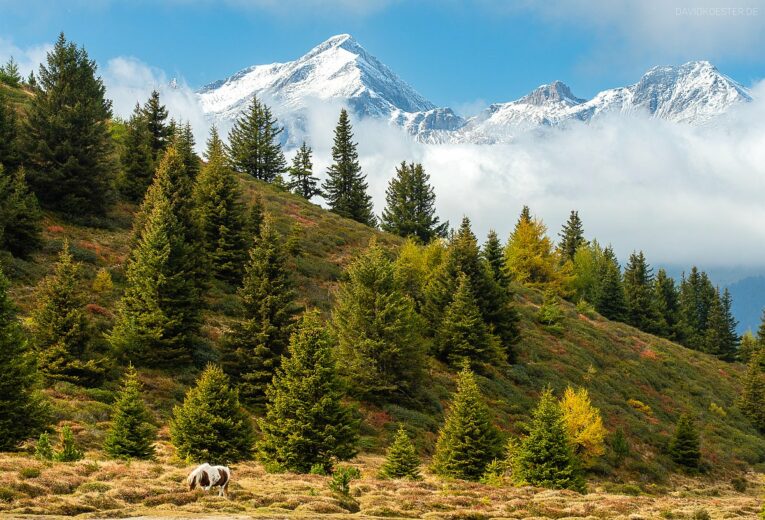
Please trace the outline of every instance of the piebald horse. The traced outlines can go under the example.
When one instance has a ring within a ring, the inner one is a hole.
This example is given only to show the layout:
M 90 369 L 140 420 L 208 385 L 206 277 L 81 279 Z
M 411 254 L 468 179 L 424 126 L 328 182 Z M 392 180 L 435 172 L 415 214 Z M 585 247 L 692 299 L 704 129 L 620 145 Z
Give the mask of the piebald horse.
M 213 487 L 219 487 L 219 496 L 227 498 L 228 485 L 231 479 L 231 470 L 225 466 L 212 466 L 205 462 L 193 470 L 189 475 L 187 479 L 189 486 L 189 491 L 193 490 L 198 486 L 205 491 L 209 491 Z

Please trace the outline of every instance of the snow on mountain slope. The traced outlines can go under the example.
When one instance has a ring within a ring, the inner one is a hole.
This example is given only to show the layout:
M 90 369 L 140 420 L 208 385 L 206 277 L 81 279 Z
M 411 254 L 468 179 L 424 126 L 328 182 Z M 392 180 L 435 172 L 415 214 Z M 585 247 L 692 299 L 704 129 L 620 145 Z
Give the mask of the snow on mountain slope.
M 226 79 L 208 85 L 197 92 L 203 111 L 225 131 L 245 109 L 254 95 L 271 105 L 292 145 L 306 132 L 312 108 L 317 103 L 334 103 L 348 107 L 357 118 L 370 117 L 387 121 L 425 143 L 459 142 L 482 143 L 508 142 L 523 133 L 551 127 L 564 127 L 573 120 L 587 122 L 610 113 L 634 114 L 639 113 L 675 122 L 699 125 L 708 123 L 738 102 L 752 101 L 746 89 L 705 61 L 690 62 L 679 66 L 653 67 L 634 85 L 602 91 L 590 100 L 577 98 L 568 86 L 559 81 L 541 86 L 519 100 L 493 104 L 480 113 L 466 120 L 449 108 L 438 108 L 418 93 L 346 33 L 329 38 L 296 61 L 254 66 L 243 70 Z
M 245 109 L 254 94 L 271 104 L 289 130 L 298 131 L 309 107 L 316 101 L 337 101 L 347 106 L 359 117 L 371 117 L 391 119 L 414 133 L 432 130 L 454 129 L 462 125 L 463 120 L 449 109 L 438 109 L 397 76 L 386 66 L 360 46 L 350 35 L 342 34 L 330 38 L 293 62 L 255 66 L 241 71 L 227 79 L 208 85 L 198 92 L 204 113 L 220 122 L 232 121 Z
M 645 73 L 637 84 L 603 91 L 588 101 L 575 97 L 566 85 L 558 81 L 539 87 L 523 98 L 511 102 L 492 105 L 478 115 L 468 119 L 464 127 L 451 137 L 453 141 L 490 143 L 510 141 L 519 134 L 544 127 L 562 126 L 571 121 L 590 121 L 610 113 L 636 114 L 641 113 L 654 117 L 680 123 L 705 124 L 724 113 L 728 108 L 737 103 L 751 101 L 751 97 L 745 88 L 720 72 L 707 61 L 696 61 L 677 66 L 654 67 Z

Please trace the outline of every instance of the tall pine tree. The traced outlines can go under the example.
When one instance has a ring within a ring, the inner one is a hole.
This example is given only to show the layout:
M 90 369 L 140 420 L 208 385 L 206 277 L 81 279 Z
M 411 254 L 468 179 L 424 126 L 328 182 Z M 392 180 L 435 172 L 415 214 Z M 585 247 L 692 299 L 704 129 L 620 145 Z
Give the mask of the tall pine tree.
M 652 271 L 647 262 L 642 251 L 638 253 L 632 253 L 624 272 L 624 289 L 627 312 L 627 322 L 638 329 L 648 332 L 655 332 L 657 323 L 657 318 L 653 301 L 651 288 L 653 281 Z
M 166 121 L 168 116 L 168 112 L 165 106 L 160 103 L 160 95 L 157 90 L 153 90 L 149 98 L 136 116 L 141 116 L 145 123 L 150 136 L 149 145 L 151 152 L 152 162 L 157 163 L 168 146 L 171 138 L 172 129 Z
M 203 244 L 213 273 L 217 278 L 236 283 L 241 279 L 246 254 L 245 219 L 238 179 L 233 171 L 228 167 L 223 144 L 214 127 L 207 144 L 207 163 L 202 169 L 197 179 L 194 190 L 195 209 L 199 223 Z
M 368 186 L 366 180 L 366 176 L 362 173 L 358 158 L 357 144 L 353 142 L 353 134 L 349 116 L 346 110 L 342 108 L 335 132 L 332 153 L 333 163 L 327 171 L 327 178 L 322 186 L 325 197 L 332 211 L 344 217 L 349 218 L 370 226 L 374 227 L 376 223 L 371 197 L 367 192 Z
M 765 432 L 765 373 L 763 373 L 763 366 L 765 366 L 765 354 L 762 350 L 758 350 L 751 358 L 747 366 L 747 370 L 742 391 L 738 402 L 738 406 L 743 413 L 759 431 Z
M 560 258 L 561 262 L 569 261 L 573 262 L 576 251 L 582 246 L 588 244 L 584 237 L 583 225 L 577 211 L 572 210 L 568 219 L 559 234 L 561 240 L 558 246 L 560 253 Z
M 609 245 L 603 252 L 603 261 L 600 273 L 601 281 L 595 304 L 597 311 L 609 320 L 621 321 L 625 319 L 627 312 L 621 269 L 612 248 Z
M 442 476 L 470 480 L 479 480 L 483 475 L 487 466 L 501 453 L 501 442 L 499 432 L 493 424 L 490 412 L 480 392 L 474 374 L 466 367 L 460 372 L 457 384 L 457 391 L 446 418 L 445 423 L 440 431 L 433 459 L 432 468 L 434 472 Z
M 207 462 L 211 464 L 226 464 L 251 459 L 255 441 L 253 425 L 249 415 L 240 405 L 237 391 L 229 387 L 229 379 L 219 367 L 211 364 L 207 366 L 198 379 L 196 386 L 188 391 L 182 404 L 175 407 L 170 425 L 171 441 L 180 458 L 192 462 Z
M 678 420 L 674 434 L 669 443 L 669 454 L 674 462 L 690 470 L 694 470 L 698 469 L 701 456 L 700 449 L 700 441 L 699 434 L 694 421 L 691 415 L 684 413 Z
M 313 175 L 312 152 L 311 148 L 304 141 L 294 156 L 292 164 L 288 171 L 290 177 L 289 188 L 292 192 L 297 194 L 308 200 L 317 195 L 321 195 L 321 190 L 319 187 L 319 179 Z
M 129 364 L 116 400 L 112 406 L 111 424 L 105 439 L 103 449 L 110 456 L 114 458 L 125 458 L 148 459 L 153 458 L 155 452 L 153 444 L 156 439 L 156 432 L 151 422 L 151 418 L 148 410 L 142 399 L 142 387 L 135 369 Z
M 131 201 L 138 202 L 142 200 L 152 181 L 154 170 L 155 158 L 152 146 L 152 134 L 149 129 L 146 118 L 140 106 L 138 104 L 127 123 L 124 146 L 121 151 L 121 160 L 122 170 L 118 178 L 118 184 L 121 195 Z
M 317 312 L 311 310 L 305 314 L 290 340 L 290 346 L 267 392 L 267 409 L 265 417 L 259 422 L 263 436 L 257 446 L 259 457 L 269 468 L 306 473 L 317 465 L 330 472 L 335 462 L 352 458 L 357 453 L 358 423 L 352 418 L 351 410 L 342 403 L 341 385 L 336 373 L 332 350 L 333 346 L 329 335 Z
M 491 269 L 494 279 L 502 288 L 507 289 L 509 285 L 509 278 L 505 272 L 504 263 L 503 247 L 497 234 L 492 228 L 488 233 L 486 241 L 481 250 L 481 254 Z
M 16 314 L 16 310 L 8 294 L 9 283 L 0 269 L 0 411 L 0 450 L 5 451 L 15 450 L 21 441 L 35 436 L 49 423 L 49 409 L 38 389 L 39 381 L 34 358 L 23 335 Z
M 109 337 L 112 347 L 124 358 L 138 365 L 161 366 L 184 364 L 191 361 L 196 334 L 200 325 L 199 308 L 199 296 L 194 279 L 194 271 L 189 268 L 188 256 L 193 254 L 185 242 L 182 229 L 174 213 L 170 201 L 158 189 L 151 204 L 151 209 L 137 243 L 131 252 L 127 267 L 125 292 L 118 304 L 114 328 Z
M 14 173 L 7 172 L 0 163 L 0 249 L 6 250 L 15 256 L 26 258 L 35 250 L 41 246 L 42 216 L 35 195 L 31 193 L 26 181 L 24 168 L 20 168 Z
M 286 162 L 278 139 L 284 128 L 277 127 L 277 120 L 273 116 L 269 107 L 253 96 L 249 109 L 237 119 L 229 135 L 229 141 L 232 163 L 237 172 L 249 174 L 255 178 L 267 182 L 272 182 L 287 170 Z
M 105 99 L 105 87 L 100 77 L 96 77 L 96 62 L 90 59 L 86 51 L 67 41 L 62 32 L 53 48 L 47 55 L 46 64 L 40 67 L 25 127 L 25 160 L 30 184 L 44 207 L 65 212 L 75 216 L 105 213 L 112 199 L 114 175 L 116 171 L 112 141 L 107 124 L 112 115 L 111 102 Z
M 578 466 L 578 462 L 572 450 L 572 440 L 568 435 L 563 413 L 551 390 L 547 389 L 543 393 L 533 415 L 528 436 L 524 438 L 513 460 L 515 478 L 522 483 L 555 489 L 570 489 L 582 491 L 585 486 Z
M 175 130 L 172 139 L 172 146 L 176 149 L 182 160 L 187 176 L 193 181 L 197 176 L 201 168 L 201 161 L 195 150 L 196 143 L 193 134 L 190 122 L 187 122 Z
M 85 312 L 85 298 L 81 286 L 81 266 L 74 261 L 69 249 L 68 242 L 65 242 L 52 274 L 42 280 L 37 290 L 36 301 L 31 318 L 31 324 L 40 370 L 48 379 L 61 380 L 84 385 L 97 385 L 103 377 L 105 369 L 105 361 L 102 357 L 92 356 L 91 343 L 92 336 Z
M 425 361 L 424 345 L 419 318 L 415 311 L 414 302 L 403 291 L 396 281 L 394 264 L 376 244 L 372 244 L 366 251 L 349 266 L 346 272 L 347 280 L 340 288 L 333 312 L 333 325 L 338 341 L 338 368 L 355 394 L 373 400 L 388 399 L 394 396 L 412 395 L 420 383 Z
M 445 237 L 448 229 L 448 223 L 439 223 L 439 219 L 435 213 L 435 192 L 429 181 L 430 177 L 424 170 L 421 164 L 402 162 L 396 169 L 396 174 L 389 182 L 386 192 L 386 207 L 382 212 L 381 229 L 403 237 L 412 237 L 425 244 L 434 238 Z
M 19 128 L 18 117 L 15 109 L 11 104 L 4 91 L 0 89 L 0 165 L 4 166 L 9 172 L 15 171 L 21 163 L 19 135 Z
M 295 314 L 294 293 L 284 246 L 271 221 L 267 219 L 261 228 L 260 234 L 249 254 L 249 259 L 239 294 L 242 304 L 241 320 L 236 323 L 224 339 L 224 368 L 238 386 L 242 398 L 245 403 L 258 407 L 263 404 L 266 387 L 271 380 L 288 345 L 292 321 Z
M 464 274 L 460 274 L 456 292 L 453 300 L 446 309 L 435 340 L 435 350 L 440 358 L 453 366 L 461 366 L 466 362 L 471 363 L 496 361 L 501 350 L 498 338 L 492 334 L 490 329 L 484 321 L 474 298 L 468 279 Z
M 657 314 L 657 326 L 655 331 L 657 334 L 672 340 L 677 340 L 680 333 L 678 329 L 679 311 L 678 292 L 673 279 L 669 277 L 664 269 L 659 269 L 656 276 L 653 281 L 652 291 L 653 295 L 653 305 Z

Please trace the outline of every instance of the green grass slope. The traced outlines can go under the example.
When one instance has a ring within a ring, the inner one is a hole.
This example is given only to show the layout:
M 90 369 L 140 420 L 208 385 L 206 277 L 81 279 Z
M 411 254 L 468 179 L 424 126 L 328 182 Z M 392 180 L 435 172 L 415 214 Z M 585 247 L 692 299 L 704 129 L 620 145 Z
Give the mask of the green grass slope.
M 593 473 L 645 482 L 660 482 L 673 468 L 664 450 L 680 412 L 689 411 L 696 415 L 701 433 L 704 462 L 714 471 L 736 472 L 765 461 L 765 442 L 734 407 L 745 367 L 723 362 L 621 324 L 578 314 L 573 306 L 564 303 L 565 317 L 562 334 L 553 334 L 536 322 L 535 315 L 542 298 L 536 291 L 516 287 L 516 302 L 522 317 L 522 340 L 517 347 L 519 363 L 511 367 L 486 367 L 479 380 L 496 416 L 497 424 L 509 435 L 520 434 L 540 391 L 548 384 L 559 393 L 568 385 L 588 387 L 594 404 L 600 408 L 609 430 L 622 429 L 631 443 L 631 454 L 623 467 L 616 469 L 608 452 Z M 301 252 L 292 265 L 301 303 L 328 311 L 344 265 L 374 237 L 383 246 L 395 248 L 401 240 L 339 217 L 296 196 L 254 180 L 241 179 L 247 199 L 258 193 L 283 234 L 294 233 Z M 3 261 L 14 282 L 13 293 L 25 314 L 33 300 L 33 285 L 49 272 L 64 239 L 69 239 L 75 258 L 82 262 L 88 285 L 100 267 L 110 270 L 116 287 L 109 295 L 90 292 L 89 310 L 98 331 L 109 330 L 115 305 L 124 283 L 124 263 L 129 251 L 130 223 L 134 207 L 122 205 L 115 207 L 108 228 L 93 228 L 65 223 L 53 215 L 46 216 L 43 249 L 27 261 L 3 257 Z M 425 394 L 418 406 L 401 403 L 380 407 L 360 402 L 364 449 L 379 452 L 389 441 L 399 422 L 405 422 L 420 433 L 416 439 L 421 448 L 430 450 L 443 417 L 443 408 L 454 389 L 453 375 L 442 365 L 432 360 Z M 81 441 L 92 448 L 101 444 L 113 391 L 80 389 L 60 383 L 48 391 L 56 403 L 57 420 L 74 423 Z M 151 372 L 144 374 L 149 400 L 160 422 L 165 420 L 196 374 Z M 236 305 L 235 287 L 216 285 L 212 286 L 203 334 L 214 342 L 231 318 Z

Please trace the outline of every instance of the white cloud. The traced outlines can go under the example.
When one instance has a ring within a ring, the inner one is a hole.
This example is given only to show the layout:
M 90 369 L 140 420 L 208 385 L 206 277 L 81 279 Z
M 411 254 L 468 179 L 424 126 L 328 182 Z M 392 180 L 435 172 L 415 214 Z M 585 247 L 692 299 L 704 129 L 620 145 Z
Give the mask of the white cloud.
M 742 105 L 713 127 L 699 128 L 635 116 L 616 116 L 588 125 L 582 124 L 563 131 L 552 130 L 541 137 L 524 137 L 510 145 L 420 145 L 384 122 L 372 120 L 356 121 L 354 127 L 362 164 L 369 181 L 377 214 L 383 209 L 385 188 L 397 164 L 403 160 L 423 162 L 437 191 L 439 215 L 456 225 L 464 214 L 470 216 L 480 237 L 493 227 L 505 238 L 512 228 L 523 203 L 546 221 L 554 238 L 571 209 L 579 209 L 588 235 L 613 244 L 621 258 L 634 249 L 643 249 L 653 264 L 765 267 L 765 151 L 765 81 L 753 88 L 754 102 Z M 192 123 L 199 146 L 203 146 L 209 127 L 193 92 L 180 77 L 177 88 L 170 88 L 170 76 L 134 58 L 118 57 L 100 68 L 117 116 L 128 117 L 137 101 L 143 103 L 154 88 L 158 89 L 172 117 Z M 322 178 L 328 164 L 339 105 L 317 102 L 311 106 L 307 131 L 315 153 L 315 170 Z M 43 58 L 45 46 L 23 51 L 0 40 L 0 60 L 9 48 L 24 66 Z
M 24 78 L 32 71 L 37 71 L 39 64 L 45 60 L 47 53 L 53 48 L 52 44 L 41 44 L 25 48 L 21 48 L 15 45 L 11 40 L 5 39 L 0 37 L 0 64 L 5 64 L 12 56 L 17 63 L 21 74 Z
M 565 27 L 595 32 L 601 40 L 595 59 L 624 64 L 634 59 L 648 58 L 653 62 L 660 60 L 672 61 L 694 59 L 761 59 L 761 50 L 765 40 L 765 0 L 679 0 L 672 2 L 664 0 L 630 0 L 618 2 L 611 0 L 562 0 L 542 2 L 527 0 L 508 2 L 501 0 L 481 0 L 491 10 L 509 13 L 532 12 L 551 23 Z
M 195 94 L 182 78 L 170 78 L 162 70 L 150 66 L 135 58 L 127 57 L 118 57 L 109 60 L 104 68 L 100 71 L 107 89 L 107 95 L 113 102 L 114 114 L 125 119 L 129 117 L 137 103 L 143 104 L 154 90 L 158 90 L 162 102 L 167 108 L 170 117 L 182 122 L 191 122 L 198 150 L 203 149 L 210 126 L 202 111 Z
M 566 131 L 553 130 L 542 137 L 525 137 L 510 145 L 422 145 L 413 142 L 381 121 L 363 120 L 355 123 L 355 134 L 378 214 L 384 205 L 384 190 L 398 162 L 414 160 L 423 163 L 436 189 L 439 214 L 456 226 L 463 215 L 471 217 L 476 232 L 483 238 L 490 227 L 507 237 L 523 204 L 529 204 L 533 212 L 546 221 L 553 239 L 572 208 L 580 211 L 588 236 L 613 245 L 622 259 L 633 250 L 642 249 L 653 264 L 689 265 L 765 268 L 765 205 L 765 101 L 756 101 L 741 107 L 714 127 L 699 128 L 636 116 L 616 116 L 588 125 L 575 126 Z M 316 169 L 323 176 L 330 156 L 331 138 L 337 115 L 335 108 L 312 114 Z M 758 99 L 765 100 L 765 82 L 753 90 Z

